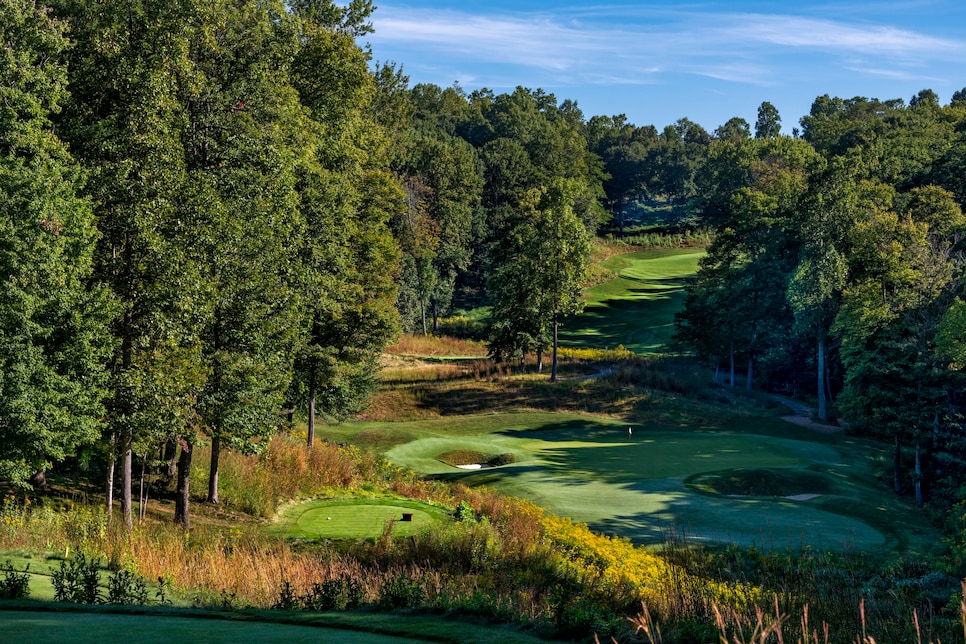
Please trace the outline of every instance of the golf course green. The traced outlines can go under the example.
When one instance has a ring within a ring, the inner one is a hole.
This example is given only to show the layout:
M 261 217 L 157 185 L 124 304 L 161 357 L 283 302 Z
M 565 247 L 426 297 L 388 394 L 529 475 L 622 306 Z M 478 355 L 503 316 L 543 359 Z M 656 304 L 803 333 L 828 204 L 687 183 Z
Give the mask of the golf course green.
M 638 424 L 629 435 L 627 425 L 610 419 L 590 416 L 583 419 L 548 423 L 535 429 L 507 430 L 476 436 L 426 437 L 392 448 L 386 455 L 394 463 L 428 475 L 475 485 L 488 485 L 510 495 L 531 499 L 551 512 L 588 524 L 594 530 L 620 535 L 642 544 L 659 544 L 671 530 L 693 539 L 785 548 L 804 545 L 833 550 L 880 549 L 891 540 L 880 528 L 889 523 L 889 504 L 874 512 L 856 512 L 862 493 L 846 476 L 841 452 L 832 445 L 765 435 L 651 430 Z M 771 468 L 771 472 L 787 471 L 792 485 L 775 494 L 744 496 L 718 494 L 689 482 L 711 473 L 720 474 L 750 468 Z M 461 447 L 487 452 L 501 451 L 515 454 L 516 463 L 500 467 L 466 471 L 438 461 L 438 454 Z M 809 480 L 823 480 L 825 493 L 813 496 L 815 485 L 794 486 L 795 473 L 807 468 L 814 474 Z M 507 426 L 513 427 L 513 415 L 506 415 Z

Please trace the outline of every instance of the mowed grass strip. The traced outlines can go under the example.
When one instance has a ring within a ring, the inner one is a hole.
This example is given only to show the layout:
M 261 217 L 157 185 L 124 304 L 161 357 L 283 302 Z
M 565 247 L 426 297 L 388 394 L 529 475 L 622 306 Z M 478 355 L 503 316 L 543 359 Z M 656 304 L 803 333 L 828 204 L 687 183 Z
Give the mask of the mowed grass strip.
M 687 279 L 696 273 L 699 259 L 705 255 L 704 249 L 683 248 L 679 249 L 657 249 L 615 256 L 606 260 L 602 265 L 615 274 L 615 278 L 585 291 L 586 308 L 582 314 L 564 320 L 560 332 L 561 346 L 583 348 L 612 348 L 620 345 L 639 354 L 659 352 L 667 346 L 672 336 L 674 314 L 682 307 Z
M 446 509 L 424 503 L 402 499 L 371 499 L 314 500 L 289 506 L 281 512 L 273 532 L 283 536 L 314 539 L 369 539 L 379 537 L 392 524 L 392 536 L 412 536 L 436 522 L 449 520 L 449 513 Z M 403 521 L 404 515 L 408 515 L 411 520 Z

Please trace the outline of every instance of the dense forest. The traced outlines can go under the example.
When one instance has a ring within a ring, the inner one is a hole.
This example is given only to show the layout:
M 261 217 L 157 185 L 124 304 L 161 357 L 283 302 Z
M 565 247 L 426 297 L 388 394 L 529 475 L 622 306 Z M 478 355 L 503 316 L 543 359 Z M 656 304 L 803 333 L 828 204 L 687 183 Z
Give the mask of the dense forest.
M 188 484 L 194 446 L 210 442 L 208 501 L 217 504 L 220 451 L 257 452 L 294 413 L 308 419 L 310 445 L 318 416 L 337 422 L 359 413 L 376 385 L 377 358 L 400 330 L 440 334 L 454 311 L 487 310 L 479 332 L 498 361 L 555 353 L 557 326 L 578 309 L 595 235 L 623 238 L 650 226 L 662 233 L 709 230 L 714 236 L 678 320 L 678 350 L 704 362 L 726 384 L 815 397 L 822 421 L 844 416 L 854 430 L 894 444 L 893 485 L 943 516 L 965 499 L 959 483 L 966 469 L 966 430 L 960 425 L 962 370 L 966 360 L 966 305 L 963 300 L 966 175 L 966 89 L 944 104 L 931 89 L 902 99 L 818 97 L 791 136 L 783 135 L 778 110 L 762 102 L 754 127 L 737 116 L 711 131 L 685 118 L 663 128 L 633 125 L 622 115 L 585 117 L 574 102 L 523 86 L 510 93 L 410 84 L 401 65 L 376 63 L 363 43 L 373 6 L 368 0 L 234 1 L 86 0 L 2 0 L 0 82 L 0 479 L 42 485 L 44 471 L 71 455 L 105 463 L 109 507 L 116 492 L 124 521 L 131 525 L 134 462 L 163 462 L 178 483 L 176 521 L 188 526 Z

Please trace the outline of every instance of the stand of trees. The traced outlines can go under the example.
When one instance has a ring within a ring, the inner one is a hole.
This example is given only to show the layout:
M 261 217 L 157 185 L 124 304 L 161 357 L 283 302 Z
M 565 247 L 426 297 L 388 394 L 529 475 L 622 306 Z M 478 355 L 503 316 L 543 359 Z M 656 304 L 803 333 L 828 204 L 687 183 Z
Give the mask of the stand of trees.
M 709 226 L 716 232 L 678 320 L 678 342 L 736 386 L 791 390 L 816 396 L 821 419 L 845 414 L 855 429 L 894 444 L 894 486 L 946 507 L 961 500 L 957 482 L 966 471 L 960 400 L 966 341 L 963 286 L 966 182 L 966 89 L 945 105 L 928 89 L 905 101 L 819 96 L 792 136 L 782 136 L 778 110 L 764 101 L 754 125 L 735 117 L 710 132 L 685 117 L 666 127 L 635 126 L 624 115 L 584 117 L 575 103 L 523 86 L 505 94 L 410 84 L 400 67 L 372 64 L 370 51 L 356 42 L 371 30 L 369 0 L 209 1 L 89 0 L 0 0 L 0 32 L 6 47 L 0 77 L 0 477 L 20 484 L 80 449 L 105 462 L 109 506 L 117 491 L 122 519 L 131 526 L 134 462 L 163 461 L 178 484 L 176 521 L 189 525 L 189 477 L 195 445 L 211 444 L 207 501 L 217 504 L 219 458 L 223 449 L 257 452 L 291 409 L 308 419 L 308 444 L 315 440 L 317 419 L 340 421 L 363 410 L 375 385 L 376 359 L 400 328 L 428 334 L 454 309 L 490 306 L 488 341 L 494 359 L 556 356 L 556 327 L 579 308 L 592 239 L 603 224 L 620 236 L 645 202 L 669 207 L 668 227 Z

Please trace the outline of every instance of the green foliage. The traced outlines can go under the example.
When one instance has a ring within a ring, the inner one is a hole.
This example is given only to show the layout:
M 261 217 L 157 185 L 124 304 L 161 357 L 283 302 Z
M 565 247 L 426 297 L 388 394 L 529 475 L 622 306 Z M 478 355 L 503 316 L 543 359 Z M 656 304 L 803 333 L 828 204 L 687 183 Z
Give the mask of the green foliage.
M 27 477 L 73 454 L 79 446 L 91 444 L 99 433 L 103 416 L 104 364 L 111 346 L 106 325 L 109 307 L 102 287 L 88 285 L 96 234 L 90 203 L 80 196 L 83 174 L 54 132 L 51 119 L 64 101 L 67 70 L 63 62 L 68 45 L 63 22 L 53 19 L 48 11 L 29 1 L 5 0 L 0 7 L 0 37 L 7 45 L 0 66 L 0 202 L 0 370 L 5 375 L 0 381 L 0 454 L 0 478 L 25 487 Z
M 89 557 L 81 552 L 68 559 L 61 561 L 59 568 L 52 573 L 51 578 L 54 589 L 54 595 L 55 601 L 90 604 L 102 603 L 103 597 L 99 588 L 100 578 L 100 560 L 95 557 Z
M 314 583 L 308 591 L 295 599 L 298 606 L 305 610 L 317 611 L 350 610 L 360 607 L 364 601 L 363 585 L 359 580 L 345 573 L 336 578 L 325 580 L 319 583 Z
M 143 605 L 148 603 L 148 594 L 145 579 L 132 570 L 120 569 L 112 573 L 108 579 L 108 590 L 106 603 L 113 604 L 139 604 Z M 161 604 L 163 602 L 163 594 Z
M 380 588 L 378 602 L 381 607 L 388 609 L 412 608 L 420 605 L 424 599 L 426 594 L 420 579 L 406 572 L 388 573 L 384 578 Z
M 461 500 L 455 509 L 453 515 L 454 519 L 458 522 L 476 522 L 476 515 L 475 511 L 466 500 Z
M 25 599 L 29 597 L 29 563 L 25 570 L 21 572 L 15 569 L 9 560 L 4 564 L 0 566 L 0 573 L 2 573 L 2 577 L 0 577 L 0 599 Z

